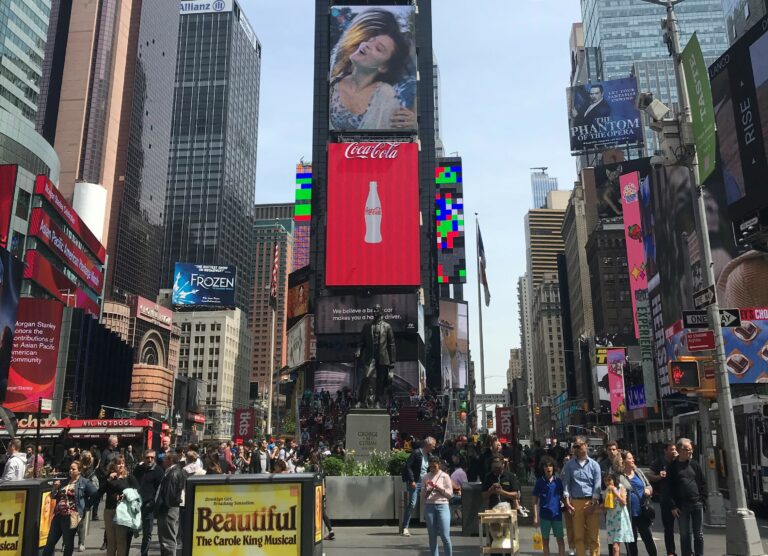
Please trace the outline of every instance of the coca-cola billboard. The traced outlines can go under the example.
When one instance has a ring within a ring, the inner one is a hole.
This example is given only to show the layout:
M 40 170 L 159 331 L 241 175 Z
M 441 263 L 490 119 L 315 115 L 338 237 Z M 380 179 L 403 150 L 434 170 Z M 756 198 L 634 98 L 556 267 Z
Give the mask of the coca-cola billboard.
M 419 209 L 418 186 L 418 149 L 416 143 L 356 142 L 354 143 L 330 143 L 328 160 L 326 286 L 407 286 L 420 284 Z

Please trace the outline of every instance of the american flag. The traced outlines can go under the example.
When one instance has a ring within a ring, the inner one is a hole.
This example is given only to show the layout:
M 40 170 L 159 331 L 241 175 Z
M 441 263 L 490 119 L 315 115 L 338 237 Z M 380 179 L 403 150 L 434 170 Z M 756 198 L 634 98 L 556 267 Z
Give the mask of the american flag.
M 477 248 L 480 280 L 484 290 L 484 297 L 485 305 L 489 306 L 491 296 L 489 289 L 486 272 L 486 259 L 481 232 L 478 223 L 477 228 Z
M 280 255 L 280 247 L 279 242 L 275 242 L 273 263 L 271 276 L 269 304 L 271 309 L 276 310 L 277 308 L 278 286 L 279 263 Z

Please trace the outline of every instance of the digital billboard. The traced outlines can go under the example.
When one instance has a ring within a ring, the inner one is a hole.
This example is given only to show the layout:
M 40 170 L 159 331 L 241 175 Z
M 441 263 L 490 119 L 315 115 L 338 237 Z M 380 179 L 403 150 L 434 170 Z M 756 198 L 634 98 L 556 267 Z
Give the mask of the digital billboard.
M 300 163 L 296 165 L 296 183 L 294 211 L 293 253 L 292 260 L 292 270 L 296 270 L 309 265 L 312 194 L 312 165 Z
M 17 165 L 0 165 L 0 248 L 7 248 L 10 234 L 10 227 L 18 167 Z
M 768 170 L 766 151 L 768 147 L 768 31 L 768 16 L 757 23 L 709 68 L 720 156 L 720 166 L 731 218 L 740 218 L 768 205 L 768 186 L 765 181 Z
M 324 362 L 319 364 L 315 370 L 313 391 L 318 392 L 324 390 L 333 393 L 346 387 L 354 390 L 358 384 L 362 370 L 354 368 L 354 363 L 340 362 L 332 363 Z M 393 373 L 393 391 L 396 396 L 408 395 L 414 391 L 420 394 L 423 383 L 423 376 L 421 364 L 416 361 L 397 361 Z
M 436 219 L 438 270 L 437 276 L 439 284 L 460 283 L 466 283 L 467 276 L 466 271 L 465 230 L 463 192 L 462 169 L 460 163 L 447 165 L 442 161 L 438 161 L 435 171 L 436 195 Z
M 23 271 L 23 267 L 21 262 L 4 249 L 0 248 L 0 403 L 2 403 L 6 390 L 11 359 L 20 293 L 20 289 Z
M 638 172 L 634 172 L 620 176 L 621 203 L 623 214 L 629 283 L 633 314 L 635 338 L 640 338 L 640 331 L 638 321 L 638 312 L 636 296 L 638 291 L 647 289 L 647 280 L 643 242 L 639 197 L 639 189 L 640 185 Z
M 608 378 L 611 414 L 612 418 L 612 423 L 618 423 L 622 422 L 626 412 L 625 395 L 624 370 L 626 358 L 626 353 L 624 348 L 608 348 L 606 355 L 608 371 Z
M 420 282 L 420 221 L 418 167 L 418 145 L 414 143 L 331 143 L 328 148 L 327 224 L 326 229 L 326 286 L 418 286 Z
M 320 297 L 316 298 L 315 319 L 315 325 L 317 334 L 359 334 L 364 324 L 373 320 L 373 309 L 376 304 L 381 305 L 383 312 L 383 319 L 392 326 L 393 332 L 418 332 L 418 296 L 414 293 L 409 294 L 385 294 L 365 296 L 347 295 Z
M 411 5 L 365 6 L 332 6 L 330 10 L 330 64 L 329 107 L 330 129 L 335 131 L 392 130 L 412 131 L 417 128 L 416 106 L 417 80 L 417 69 L 415 39 L 415 7 Z
M 643 144 L 643 133 L 640 114 L 635 105 L 635 99 L 637 95 L 637 80 L 633 77 L 599 82 L 592 82 L 567 88 L 568 115 L 571 150 L 573 154 L 582 154 L 605 149 L 616 146 Z
M 309 312 L 309 284 L 308 280 L 291 287 L 289 287 L 287 295 L 287 316 L 288 320 L 305 315 Z
M 594 370 L 594 375 L 593 379 L 597 389 L 596 401 L 601 413 L 609 413 L 611 410 L 611 403 L 609 383 L 607 359 L 607 348 L 596 348 L 596 364 Z
M 36 412 L 39 398 L 53 399 L 63 311 L 64 306 L 59 301 L 30 298 L 23 298 L 19 301 L 6 396 L 4 406 L 16 413 Z
M 440 316 L 438 322 L 440 330 L 441 352 L 441 382 L 443 391 L 448 388 L 460 389 L 467 387 L 468 367 L 469 363 L 468 306 L 466 302 L 459 302 L 448 300 L 440 300 L 439 305 Z
M 602 220 L 621 217 L 622 213 L 620 176 L 634 172 L 638 172 L 640 182 L 649 175 L 651 169 L 649 157 L 634 160 L 618 162 L 594 167 L 595 182 L 594 193 L 587 188 L 585 192 L 586 201 L 595 206 L 598 218 Z
M 236 268 L 230 265 L 219 266 L 184 263 L 176 262 L 174 272 L 174 280 L 172 294 L 172 304 L 176 306 L 203 306 L 234 307 Z

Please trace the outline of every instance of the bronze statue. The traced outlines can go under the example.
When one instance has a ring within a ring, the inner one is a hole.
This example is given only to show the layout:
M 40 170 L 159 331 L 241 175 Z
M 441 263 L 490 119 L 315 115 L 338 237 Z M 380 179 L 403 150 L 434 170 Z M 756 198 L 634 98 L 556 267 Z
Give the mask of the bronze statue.
M 355 356 L 362 370 L 358 391 L 358 408 L 388 408 L 391 399 L 392 389 L 393 371 L 395 363 L 395 339 L 391 326 L 382 318 L 383 314 L 381 306 L 377 304 L 373 307 L 374 319 L 364 325 L 360 335 L 359 344 Z

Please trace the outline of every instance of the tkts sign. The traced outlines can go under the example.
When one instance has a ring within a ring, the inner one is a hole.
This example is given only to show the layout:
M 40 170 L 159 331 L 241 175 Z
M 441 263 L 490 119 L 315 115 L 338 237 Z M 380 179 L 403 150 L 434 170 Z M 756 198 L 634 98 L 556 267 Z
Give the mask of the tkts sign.
M 496 407 L 496 434 L 501 442 L 511 443 L 515 441 L 516 437 L 515 431 L 513 410 L 509 407 Z
M 254 429 L 255 419 L 254 410 L 250 409 L 235 409 L 235 433 L 234 437 L 237 444 L 242 444 L 245 440 L 252 439 L 254 435 Z

